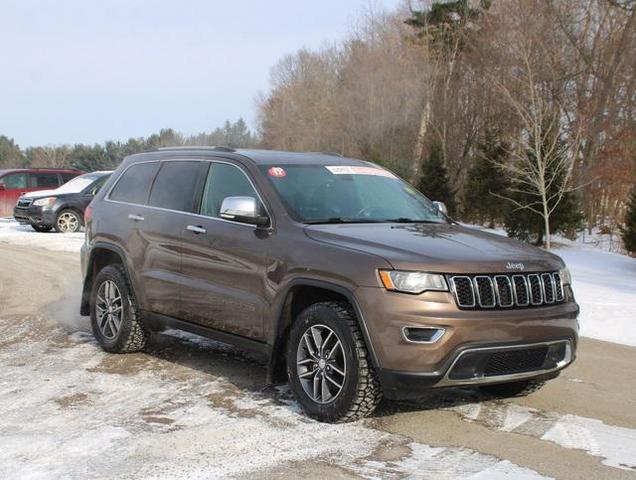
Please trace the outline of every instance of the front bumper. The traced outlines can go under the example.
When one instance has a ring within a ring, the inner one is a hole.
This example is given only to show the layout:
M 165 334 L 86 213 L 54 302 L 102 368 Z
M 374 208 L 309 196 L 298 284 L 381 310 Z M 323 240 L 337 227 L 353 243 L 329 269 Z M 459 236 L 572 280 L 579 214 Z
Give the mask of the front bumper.
M 571 340 L 558 340 L 531 344 L 505 345 L 478 347 L 473 346 L 462 349 L 453 356 L 450 363 L 443 371 L 418 373 L 380 369 L 380 381 L 388 397 L 395 399 L 413 398 L 432 388 L 459 386 L 474 386 L 521 381 L 531 379 L 540 381 L 555 378 L 560 372 L 574 361 Z
M 18 223 L 28 225 L 42 225 L 53 226 L 55 223 L 55 213 L 50 208 L 30 205 L 29 207 L 15 207 L 13 213 L 14 218 Z
M 574 360 L 578 339 L 578 308 L 568 287 L 566 303 L 524 309 L 474 310 L 459 310 L 449 292 L 427 292 L 421 295 L 410 295 L 391 292 L 378 288 L 358 288 L 356 294 L 382 386 L 387 396 L 394 398 L 403 398 L 415 395 L 425 389 L 457 385 L 473 385 L 532 379 L 540 380 L 554 377 Z M 488 371 L 488 356 L 478 357 L 479 352 L 499 352 L 500 357 L 515 362 L 514 354 L 504 353 L 559 343 L 567 346 L 567 353 L 563 351 L 563 358 L 553 364 L 530 364 L 528 369 L 509 373 Z M 404 326 L 443 329 L 443 334 L 435 342 L 423 343 L 408 341 L 403 332 Z M 461 361 L 475 364 L 473 373 L 462 378 L 451 375 Z

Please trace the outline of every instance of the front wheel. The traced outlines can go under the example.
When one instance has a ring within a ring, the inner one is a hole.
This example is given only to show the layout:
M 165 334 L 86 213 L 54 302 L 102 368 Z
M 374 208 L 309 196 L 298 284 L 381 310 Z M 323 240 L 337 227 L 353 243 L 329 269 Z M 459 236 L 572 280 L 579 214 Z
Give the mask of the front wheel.
M 287 348 L 287 366 L 289 382 L 293 393 L 305 412 L 311 417 L 324 422 L 339 422 L 352 421 L 370 415 L 376 408 L 382 397 L 381 389 L 371 362 L 363 336 L 358 326 L 355 314 L 350 306 L 343 302 L 321 302 L 310 306 L 298 315 L 290 331 Z
M 76 212 L 72 210 L 64 210 L 59 213 L 56 219 L 55 228 L 57 232 L 62 233 L 74 233 L 79 231 L 82 225 L 80 215 Z
M 149 336 L 149 331 L 143 326 L 133 290 L 123 267 L 118 264 L 105 266 L 96 276 L 91 293 L 90 304 L 91 322 L 93 333 L 99 344 L 107 351 L 113 353 L 128 353 L 142 350 Z

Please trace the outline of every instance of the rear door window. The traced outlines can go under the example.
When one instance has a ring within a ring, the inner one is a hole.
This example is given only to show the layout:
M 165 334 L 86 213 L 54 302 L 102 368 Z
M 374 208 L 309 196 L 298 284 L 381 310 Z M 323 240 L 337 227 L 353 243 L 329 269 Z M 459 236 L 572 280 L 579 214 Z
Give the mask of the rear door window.
M 11 174 L 4 177 L 0 178 L 0 183 L 4 184 L 4 185 L 7 190 L 22 189 L 27 189 L 27 175 L 23 173 L 18 174 Z
M 29 173 L 29 183 L 30 188 L 49 188 L 47 189 L 56 188 L 59 186 L 59 182 L 58 177 L 56 173 Z
M 209 163 L 200 161 L 164 161 L 153 184 L 149 202 L 150 206 L 191 213 L 196 212 L 200 198 L 200 194 L 205 178 Z
M 126 169 L 117 182 L 110 194 L 109 199 L 133 204 L 144 205 L 147 203 L 150 188 L 159 166 L 159 162 L 147 162 L 133 165 Z

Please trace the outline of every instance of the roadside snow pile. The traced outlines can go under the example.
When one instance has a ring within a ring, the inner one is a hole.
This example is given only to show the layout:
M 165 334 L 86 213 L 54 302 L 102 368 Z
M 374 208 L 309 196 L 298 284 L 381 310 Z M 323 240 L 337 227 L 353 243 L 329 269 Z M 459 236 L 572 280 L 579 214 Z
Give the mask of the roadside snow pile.
M 581 335 L 602 340 L 629 345 L 636 347 L 636 260 L 626 256 L 604 252 L 591 248 L 566 246 L 553 251 L 562 257 L 572 273 L 574 293 L 581 308 L 579 320 L 581 328 Z
M 0 219 L 0 243 L 7 243 L 25 246 L 31 246 L 43 248 L 56 251 L 79 252 L 84 239 L 84 232 L 60 234 L 54 231 L 43 233 L 36 232 L 29 226 L 20 225 L 12 219 Z

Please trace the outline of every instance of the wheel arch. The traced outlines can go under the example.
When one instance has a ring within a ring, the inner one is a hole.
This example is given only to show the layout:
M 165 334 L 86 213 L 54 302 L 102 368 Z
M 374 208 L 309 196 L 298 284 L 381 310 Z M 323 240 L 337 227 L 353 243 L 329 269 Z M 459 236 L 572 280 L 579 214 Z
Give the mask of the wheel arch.
M 285 354 L 289 330 L 296 316 L 306 307 L 318 301 L 335 300 L 348 302 L 354 310 L 358 324 L 363 334 L 372 361 L 375 368 L 379 368 L 376 354 L 368 332 L 361 308 L 353 292 L 349 289 L 340 285 L 321 280 L 300 278 L 292 280 L 282 296 L 282 300 L 273 317 L 274 319 L 272 349 L 267 371 L 267 383 L 281 383 L 286 381 L 286 365 Z
M 90 253 L 86 266 L 86 271 L 83 284 L 80 312 L 82 316 L 90 316 L 90 295 L 93 285 L 94 280 L 98 272 L 106 266 L 113 264 L 121 264 L 123 267 L 131 283 L 134 281 L 131 275 L 127 264 L 125 260 L 126 257 L 122 249 L 117 246 L 111 244 L 99 242 L 92 247 Z

